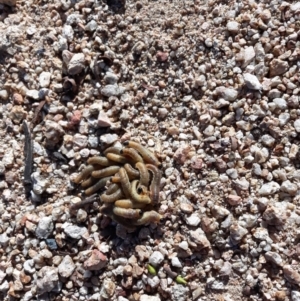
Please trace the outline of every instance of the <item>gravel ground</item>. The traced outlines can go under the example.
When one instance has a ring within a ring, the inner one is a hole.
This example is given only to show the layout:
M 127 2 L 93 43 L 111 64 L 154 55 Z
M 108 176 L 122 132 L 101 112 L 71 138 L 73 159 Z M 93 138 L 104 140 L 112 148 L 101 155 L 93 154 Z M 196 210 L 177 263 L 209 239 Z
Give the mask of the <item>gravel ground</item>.
M 77 300 L 148 301 L 171 300 L 177 301 L 204 300 L 299 300 L 300 270 L 300 174 L 299 170 L 300 112 L 299 102 L 300 32 L 300 2 L 272 0 L 213 1 L 115 0 L 45 0 L 0 0 L 0 221 L 0 300 Z M 73 181 L 90 157 L 101 154 L 104 149 L 113 144 L 118 145 L 128 139 L 135 140 L 155 152 L 161 162 L 162 179 L 158 211 L 164 218 L 159 224 L 146 225 L 131 233 L 99 212 L 99 202 L 72 212 L 70 205 L 86 197 Z

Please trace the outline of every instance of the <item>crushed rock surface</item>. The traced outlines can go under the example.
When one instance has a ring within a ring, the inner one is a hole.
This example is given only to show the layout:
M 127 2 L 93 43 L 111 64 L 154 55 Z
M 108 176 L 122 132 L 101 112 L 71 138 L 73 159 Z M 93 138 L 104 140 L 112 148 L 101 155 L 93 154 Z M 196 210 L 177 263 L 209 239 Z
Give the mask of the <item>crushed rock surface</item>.
M 300 174 L 299 170 L 300 96 L 300 1 L 195 1 L 139 0 L 26 1 L 0 0 L 0 300 L 82 300 L 143 301 L 176 300 L 188 301 L 207 300 L 264 300 L 275 301 L 300 300 L 300 249 L 299 236 L 300 214 Z M 119 145 L 129 139 L 136 140 L 156 153 L 162 163 L 162 180 L 158 211 L 165 217 L 159 225 L 147 225 L 131 233 L 99 212 L 99 204 L 95 203 L 74 212 L 69 211 L 69 206 L 85 198 L 73 181 L 89 157 L 101 154 L 105 148 L 115 143 Z M 24 172 L 26 163 L 24 121 L 28 124 L 32 139 L 33 163 L 30 194 L 24 187 Z

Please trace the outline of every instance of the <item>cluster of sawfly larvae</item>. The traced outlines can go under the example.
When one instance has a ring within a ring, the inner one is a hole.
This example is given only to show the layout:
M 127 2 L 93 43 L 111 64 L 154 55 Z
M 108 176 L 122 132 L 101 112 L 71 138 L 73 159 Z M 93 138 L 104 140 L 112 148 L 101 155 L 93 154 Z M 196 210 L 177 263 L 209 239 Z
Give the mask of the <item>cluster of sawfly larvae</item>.
M 160 163 L 154 153 L 135 141 L 126 141 L 123 148 L 118 148 L 114 146 L 108 148 L 103 152 L 104 156 L 96 156 L 88 159 L 86 168 L 75 178 L 74 182 L 81 185 L 85 192 L 85 196 L 91 196 L 105 187 L 106 189 L 100 196 L 101 207 L 100 212 L 108 216 L 113 220 L 128 229 L 133 230 L 138 226 L 150 223 L 159 223 L 163 217 L 153 209 L 158 204 L 159 200 L 161 173 L 159 169 Z

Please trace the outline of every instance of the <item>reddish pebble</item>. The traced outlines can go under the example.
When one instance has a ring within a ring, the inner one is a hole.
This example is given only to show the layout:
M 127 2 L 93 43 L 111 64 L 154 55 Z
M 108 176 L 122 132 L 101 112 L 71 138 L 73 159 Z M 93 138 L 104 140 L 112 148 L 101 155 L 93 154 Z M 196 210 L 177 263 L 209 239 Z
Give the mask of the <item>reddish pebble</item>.
M 157 60 L 160 62 L 164 62 L 168 60 L 168 58 L 169 54 L 166 52 L 164 52 L 158 51 L 156 55 Z
M 192 168 L 197 170 L 201 170 L 203 166 L 203 162 L 202 159 L 196 156 L 193 156 L 191 160 L 191 166 Z
M 23 97 L 22 95 L 18 93 L 14 93 L 12 97 L 12 99 L 14 103 L 14 104 L 19 105 L 23 104 L 24 100 L 23 101 Z
M 74 111 L 72 116 L 70 120 L 70 124 L 71 126 L 78 125 L 80 123 L 81 117 L 81 111 L 77 110 L 75 111 Z
M 184 164 L 187 159 L 189 151 L 190 151 L 190 146 L 181 146 L 183 147 L 179 147 L 175 152 L 173 156 L 173 158 L 176 162 L 178 164 Z
M 236 206 L 240 204 L 242 202 L 242 198 L 240 196 L 236 195 L 229 195 L 227 198 L 227 202 L 232 206 Z
M 108 261 L 106 256 L 98 250 L 94 249 L 92 252 L 91 256 L 84 262 L 84 268 L 88 270 L 99 270 L 106 266 Z

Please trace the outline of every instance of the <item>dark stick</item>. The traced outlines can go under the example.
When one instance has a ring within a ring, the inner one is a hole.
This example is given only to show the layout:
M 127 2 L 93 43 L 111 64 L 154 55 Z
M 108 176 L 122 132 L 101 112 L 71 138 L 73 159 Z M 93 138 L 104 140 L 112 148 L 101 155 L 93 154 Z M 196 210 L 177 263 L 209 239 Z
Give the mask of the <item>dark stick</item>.
M 24 119 L 23 124 L 23 129 L 25 137 L 24 150 L 25 161 L 24 176 L 23 182 L 27 197 L 29 195 L 32 188 L 32 181 L 31 177 L 33 166 L 33 147 L 31 135 L 29 128 L 26 121 Z

